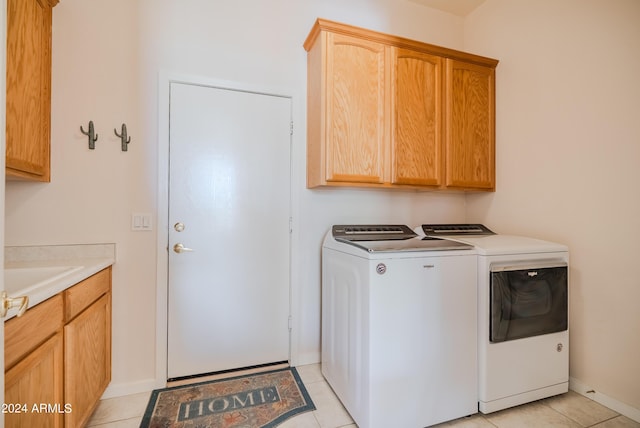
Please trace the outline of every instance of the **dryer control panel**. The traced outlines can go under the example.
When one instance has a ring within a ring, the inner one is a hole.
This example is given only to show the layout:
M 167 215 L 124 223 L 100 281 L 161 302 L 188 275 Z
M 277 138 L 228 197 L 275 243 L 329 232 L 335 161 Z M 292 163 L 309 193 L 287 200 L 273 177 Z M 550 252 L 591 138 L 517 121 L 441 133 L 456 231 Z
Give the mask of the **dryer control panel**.
M 418 235 L 405 225 L 390 225 L 334 225 L 332 228 L 332 234 L 335 239 L 346 241 L 376 241 L 399 240 L 404 240 L 413 238 Z
M 482 224 L 423 224 L 422 229 L 426 236 L 436 237 L 437 236 L 460 235 L 494 235 L 495 233 Z

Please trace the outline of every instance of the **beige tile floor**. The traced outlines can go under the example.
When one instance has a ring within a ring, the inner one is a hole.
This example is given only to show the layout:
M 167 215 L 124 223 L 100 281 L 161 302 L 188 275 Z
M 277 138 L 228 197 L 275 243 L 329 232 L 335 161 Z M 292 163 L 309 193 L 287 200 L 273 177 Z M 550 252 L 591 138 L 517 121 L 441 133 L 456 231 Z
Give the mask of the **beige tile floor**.
M 582 428 L 586 427 L 603 428 L 640 428 L 640 424 L 574 392 L 569 393 L 486 415 L 479 414 L 438 425 L 436 427 L 482 428 L 528 428 L 551 427 Z M 296 367 L 316 407 L 315 411 L 302 414 L 286 421 L 279 428 L 357 428 L 322 376 L 319 364 Z M 88 427 L 107 428 L 131 428 L 139 426 L 150 396 L 150 392 L 123 397 L 102 400 L 89 423 Z

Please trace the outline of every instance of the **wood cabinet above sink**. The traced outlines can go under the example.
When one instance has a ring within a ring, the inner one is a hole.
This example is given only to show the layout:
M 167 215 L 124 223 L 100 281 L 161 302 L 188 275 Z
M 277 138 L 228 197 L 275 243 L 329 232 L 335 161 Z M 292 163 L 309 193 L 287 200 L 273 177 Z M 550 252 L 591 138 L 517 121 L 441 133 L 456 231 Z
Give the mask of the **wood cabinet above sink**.
M 6 176 L 9 181 L 13 179 L 50 182 L 51 53 L 52 8 L 57 4 L 59 0 L 7 0 L 7 39 L 6 62 Z

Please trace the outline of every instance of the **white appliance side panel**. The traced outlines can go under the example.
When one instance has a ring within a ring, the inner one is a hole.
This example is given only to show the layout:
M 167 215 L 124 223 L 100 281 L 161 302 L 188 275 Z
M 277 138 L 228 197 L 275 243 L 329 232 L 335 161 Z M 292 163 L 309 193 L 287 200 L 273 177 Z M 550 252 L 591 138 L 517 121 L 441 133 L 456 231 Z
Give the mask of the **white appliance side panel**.
M 365 426 L 372 428 L 405 427 L 422 427 L 472 414 L 477 413 L 477 258 L 475 254 L 463 256 L 422 257 L 410 259 L 370 260 L 371 281 L 370 332 L 371 383 L 370 424 Z M 376 266 L 383 262 L 387 268 L 384 274 L 376 274 Z
M 368 369 L 368 309 L 368 260 L 325 248 L 322 257 L 322 373 L 347 410 L 360 426 L 368 426 Z
M 509 256 L 479 257 L 478 288 L 479 293 L 478 306 L 479 319 L 478 326 L 479 349 L 478 353 L 479 371 L 479 400 L 486 403 L 568 382 L 569 372 L 569 330 L 561 332 L 497 343 L 489 343 L 489 307 L 490 267 L 492 263 L 512 263 L 516 265 L 552 260 L 568 263 L 570 259 L 567 252 Z M 521 404 L 528 401 L 521 401 L 516 404 Z

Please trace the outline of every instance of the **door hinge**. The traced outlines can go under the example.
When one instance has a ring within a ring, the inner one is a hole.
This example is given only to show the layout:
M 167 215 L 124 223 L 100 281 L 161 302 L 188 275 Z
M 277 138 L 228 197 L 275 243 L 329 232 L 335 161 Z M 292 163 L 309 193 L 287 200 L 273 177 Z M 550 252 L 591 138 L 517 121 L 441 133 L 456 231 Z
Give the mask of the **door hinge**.
M 290 135 L 293 135 L 293 127 L 294 129 L 293 121 L 291 121 L 290 124 Z
M 290 216 L 289 221 L 289 233 L 291 234 L 293 231 L 293 226 L 292 219 Z
M 290 315 L 288 318 L 288 328 L 290 332 L 292 329 L 292 318 Z

